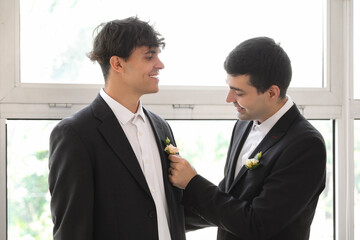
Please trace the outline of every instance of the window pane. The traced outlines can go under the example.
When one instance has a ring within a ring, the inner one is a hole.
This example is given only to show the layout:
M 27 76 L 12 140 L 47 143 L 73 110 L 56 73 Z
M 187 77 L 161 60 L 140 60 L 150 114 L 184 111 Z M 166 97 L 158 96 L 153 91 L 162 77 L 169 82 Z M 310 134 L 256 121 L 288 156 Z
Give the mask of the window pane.
M 180 149 L 180 154 L 191 161 L 191 164 L 197 169 L 198 173 L 204 176 L 215 184 L 219 183 L 223 177 L 223 171 L 233 126 L 235 121 L 224 120 L 222 121 L 215 121 L 179 120 L 168 121 L 172 128 L 176 139 L 177 145 Z M 326 188 L 321 194 L 311 229 L 311 240 L 333 240 L 333 165 L 332 122 L 331 120 L 312 120 L 311 122 L 321 133 L 325 139 L 327 151 L 327 169 Z M 203 239 L 216 240 L 216 228 L 209 228 L 187 233 L 187 239 L 191 240 Z
M 130 1 L 108 0 L 78 0 L 50 1 L 20 0 L 21 80 L 23 82 L 60 83 L 94 83 L 103 84 L 103 80 L 100 68 L 97 64 L 92 64 L 84 55 L 91 50 L 93 29 L 101 22 L 137 15 L 141 19 L 148 21 L 164 36 L 167 44 L 165 49 L 160 56 L 166 68 L 162 71 L 160 85 L 225 85 L 225 73 L 223 69 L 223 63 L 228 53 L 240 42 L 252 37 L 261 36 L 268 36 L 273 38 L 282 45 L 289 55 L 293 65 L 293 78 L 292 87 L 322 87 L 326 84 L 323 81 L 323 34 L 324 27 L 323 16 L 325 1 L 301 0 L 296 1 L 280 0 L 258 0 L 248 1 L 228 0 L 225 5 L 222 1 L 208 0 L 189 0 L 177 1 L 155 0 L 151 1 L 139 0 Z
M 180 154 L 185 158 L 189 160 L 192 165 L 198 170 L 201 175 L 207 178 L 215 184 L 219 183 L 223 177 L 223 171 L 229 144 L 235 120 L 168 120 L 175 137 L 176 143 L 180 150 Z
M 354 226 L 359 226 L 360 222 L 360 120 L 355 120 L 354 123 L 354 176 L 355 183 L 354 196 Z M 354 235 L 354 239 L 360 239 L 360 231 L 359 227 L 355 227 L 354 229 L 355 233 Z
M 356 99 L 360 99 L 360 69 L 359 71 L 360 65 L 360 43 L 359 45 L 360 37 L 360 5 L 359 1 L 353 1 L 353 8 L 354 6 L 353 15 L 354 16 L 353 23 L 353 27 L 354 37 L 353 41 L 354 49 L 353 55 L 354 61 L 353 70 L 354 68 L 354 98 Z
M 176 141 L 176 143 L 180 150 L 180 154 L 185 158 L 189 160 L 196 170 L 200 174 L 215 184 L 218 184 L 222 179 L 224 175 L 223 171 L 229 144 L 235 120 L 168 120 L 174 134 Z M 202 239 L 211 240 L 215 240 L 217 235 L 217 227 L 211 227 L 195 231 L 189 232 L 186 235 L 187 240 L 197 240 Z
M 334 198 L 333 200 L 334 192 L 333 185 L 334 181 L 333 162 L 333 122 L 332 120 L 309 120 L 313 125 L 322 135 L 325 141 L 327 152 L 326 179 L 326 184 L 325 188 L 320 196 L 316 211 L 313 222 L 311 227 L 311 231 L 310 240 L 334 240 L 334 230 L 333 226 L 334 222 L 334 215 L 333 211 L 334 207 Z
M 22 121 L 18 120 L 7 121 L 7 170 L 8 226 L 8 240 L 37 240 L 52 239 L 52 223 L 50 213 L 50 195 L 48 191 L 48 150 L 49 138 L 50 132 L 58 121 L 26 120 Z

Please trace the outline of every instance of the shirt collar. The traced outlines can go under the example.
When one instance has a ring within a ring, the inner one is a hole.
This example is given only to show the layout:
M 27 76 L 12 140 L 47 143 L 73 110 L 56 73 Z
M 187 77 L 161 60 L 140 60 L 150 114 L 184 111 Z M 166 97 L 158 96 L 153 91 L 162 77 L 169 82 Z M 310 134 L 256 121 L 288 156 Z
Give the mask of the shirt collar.
M 276 123 L 294 104 L 290 96 L 286 95 L 287 100 L 285 104 L 274 114 L 269 118 L 259 125 L 257 121 L 253 121 L 253 129 L 258 129 L 266 134 L 270 131 L 270 130 Z
M 120 122 L 125 125 L 126 124 L 131 120 L 137 118 L 138 116 L 145 122 L 146 120 L 142 105 L 141 98 L 139 101 L 139 105 L 136 113 L 135 114 L 133 113 L 121 104 L 112 98 L 101 88 L 100 93 L 100 95 L 112 110 L 119 122 Z

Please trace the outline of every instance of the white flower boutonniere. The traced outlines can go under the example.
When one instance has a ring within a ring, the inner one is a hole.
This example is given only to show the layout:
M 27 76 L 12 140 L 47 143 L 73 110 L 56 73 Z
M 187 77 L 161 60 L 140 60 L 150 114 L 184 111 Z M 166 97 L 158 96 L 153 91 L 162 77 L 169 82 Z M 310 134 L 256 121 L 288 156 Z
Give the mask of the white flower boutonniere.
M 177 154 L 179 153 L 179 149 L 171 144 L 170 143 L 170 138 L 169 140 L 168 136 L 164 142 L 166 147 L 165 147 L 164 151 L 169 155 L 173 154 Z
M 261 165 L 260 160 L 262 157 L 262 152 L 258 152 L 260 153 L 257 153 L 255 157 L 251 159 L 247 159 L 244 163 L 245 167 L 249 169 L 249 170 L 253 170 L 257 168 L 257 167 Z

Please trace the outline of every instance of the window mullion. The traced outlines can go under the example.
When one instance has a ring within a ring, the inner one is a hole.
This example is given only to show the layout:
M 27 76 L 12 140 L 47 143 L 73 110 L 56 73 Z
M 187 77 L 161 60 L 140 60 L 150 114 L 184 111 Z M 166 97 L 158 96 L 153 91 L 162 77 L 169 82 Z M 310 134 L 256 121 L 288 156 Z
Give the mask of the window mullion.
M 7 208 L 6 201 L 7 203 L 6 184 L 6 131 L 6 123 L 5 119 L 0 119 L 0 240 L 6 240 L 7 226 Z

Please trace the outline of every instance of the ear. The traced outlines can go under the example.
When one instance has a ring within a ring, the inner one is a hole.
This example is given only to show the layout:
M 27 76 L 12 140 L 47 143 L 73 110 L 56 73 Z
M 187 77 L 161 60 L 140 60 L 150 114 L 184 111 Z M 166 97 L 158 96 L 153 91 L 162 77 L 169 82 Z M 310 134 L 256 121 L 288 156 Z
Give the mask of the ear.
M 124 60 L 121 58 L 117 56 L 112 56 L 110 59 L 110 65 L 113 70 L 117 72 L 122 72 L 123 70 L 123 66 Z
M 273 100 L 277 100 L 279 98 L 280 94 L 280 90 L 278 86 L 277 85 L 273 85 L 267 90 L 269 98 L 269 99 Z

